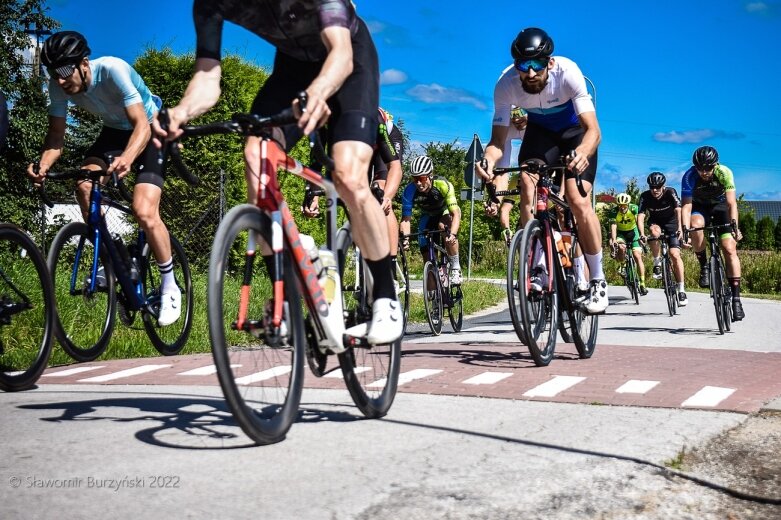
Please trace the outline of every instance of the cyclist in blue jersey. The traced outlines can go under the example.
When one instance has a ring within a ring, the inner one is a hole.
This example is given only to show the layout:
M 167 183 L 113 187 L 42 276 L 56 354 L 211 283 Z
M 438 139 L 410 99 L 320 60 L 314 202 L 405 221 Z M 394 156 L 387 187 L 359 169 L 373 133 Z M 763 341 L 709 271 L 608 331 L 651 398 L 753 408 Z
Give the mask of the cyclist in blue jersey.
M 137 174 L 132 203 L 133 212 L 157 259 L 168 259 L 158 263 L 162 281 L 162 296 L 158 322 L 162 326 L 170 325 L 179 319 L 181 312 L 181 293 L 174 278 L 173 261 L 169 233 L 159 214 L 159 207 L 164 179 L 161 166 L 158 162 L 158 151 L 152 140 L 151 122 L 161 106 L 160 98 L 152 94 L 138 73 L 123 60 L 113 57 L 88 58 L 90 49 L 84 36 L 74 31 L 63 31 L 54 34 L 44 43 L 40 59 L 49 71 L 49 123 L 37 172 L 31 163 L 26 173 L 36 185 L 43 182 L 46 174 L 61 155 L 64 143 L 68 105 L 72 103 L 101 118 L 103 126 L 98 137 L 86 152 L 81 168 L 95 171 L 104 169 L 109 173 L 115 172 L 122 179 L 133 167 Z M 88 214 L 90 195 L 90 183 L 77 183 L 76 195 L 84 216 Z M 109 166 L 104 162 L 106 154 L 117 155 Z
M 682 204 L 681 218 L 684 228 L 701 227 L 713 224 L 728 224 L 733 220 L 736 225 L 735 233 L 723 232 L 720 237 L 722 250 L 724 254 L 728 281 L 732 291 L 732 308 L 734 320 L 738 321 L 744 319 L 745 315 L 740 298 L 741 266 L 737 251 L 737 241 L 742 240 L 742 234 L 738 226 L 738 210 L 734 178 L 732 170 L 720 163 L 717 150 L 710 146 L 702 146 L 695 150 L 692 160 L 694 165 L 683 175 L 681 188 Z M 707 263 L 705 238 L 702 231 L 691 232 L 687 245 L 691 245 L 700 264 L 699 286 L 704 288 L 709 286 L 709 268 Z
M 232 0 L 194 0 L 192 9 L 196 36 L 195 72 L 179 104 L 169 110 L 170 126 L 165 132 L 155 123 L 155 131 L 163 138 L 178 138 L 181 134 L 180 126 L 204 113 L 216 104 L 220 96 L 222 30 L 226 21 L 243 27 L 276 47 L 273 71 L 256 96 L 249 112 L 262 116 L 270 116 L 292 106 L 299 123 L 284 130 L 285 145 L 290 150 L 302 133 L 309 134 L 327 123 L 327 144 L 335 164 L 333 175 L 337 191 L 351 214 L 352 231 L 374 279 L 371 323 L 367 329 L 348 330 L 348 335 L 365 336 L 369 344 L 388 344 L 400 338 L 403 333 L 403 316 L 394 290 L 388 233 L 383 211 L 372 195 L 366 177 L 376 137 L 376 122 L 379 103 L 379 68 L 377 52 L 366 24 L 356 13 L 354 5 L 348 0 L 257 0 L 249 3 Z M 249 137 L 245 145 L 245 172 L 248 188 L 248 202 L 255 204 L 259 183 L 260 160 L 259 137 Z M 299 105 L 297 94 L 305 90 L 309 101 L 303 111 Z M 266 245 L 263 252 L 269 259 L 271 251 Z
M 608 305 L 608 288 L 602 265 L 602 245 L 601 226 L 592 206 L 590 195 L 596 175 L 597 149 L 602 137 L 592 100 L 587 90 L 584 76 L 576 64 L 571 60 L 561 56 L 553 56 L 554 42 L 544 30 L 537 28 L 527 28 L 520 32 L 511 45 L 512 65 L 504 70 L 494 89 L 494 116 L 490 141 L 483 156 L 487 162 L 487 170 L 477 167 L 476 172 L 488 182 L 494 181 L 493 167 L 502 158 L 509 122 L 509 115 L 513 104 L 528 112 L 528 122 L 518 158 L 519 164 L 531 159 L 540 159 L 549 164 L 557 164 L 560 157 L 574 152 L 565 175 L 565 195 L 576 221 L 580 242 L 590 274 L 590 288 L 588 296 L 581 301 L 584 311 L 591 314 L 603 313 Z M 522 183 L 520 220 L 524 224 L 532 217 L 532 200 L 536 192 L 533 180 L 528 175 L 520 176 Z M 581 179 L 585 197 L 577 190 L 576 177 Z

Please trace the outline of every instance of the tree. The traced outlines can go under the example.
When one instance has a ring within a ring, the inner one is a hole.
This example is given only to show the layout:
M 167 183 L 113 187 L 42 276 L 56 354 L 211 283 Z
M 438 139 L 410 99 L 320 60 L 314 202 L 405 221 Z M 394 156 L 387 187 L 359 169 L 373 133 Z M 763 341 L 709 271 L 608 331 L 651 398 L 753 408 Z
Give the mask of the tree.
M 776 251 L 781 251 L 781 215 L 777 221 L 775 226 L 774 233 L 774 243 Z
M 757 245 L 757 230 L 756 221 L 752 211 L 739 216 L 739 227 L 744 238 L 738 243 L 740 248 L 748 250 L 756 249 Z
M 755 248 L 764 251 L 772 251 L 774 248 L 774 224 L 772 220 L 769 216 L 765 216 L 757 222 L 756 230 L 757 240 Z
M 33 74 L 31 64 L 25 63 L 24 51 L 30 50 L 31 40 L 24 30 L 30 27 L 45 29 L 56 29 L 60 24 L 44 14 L 43 0 L 6 0 L 0 5 L 0 88 L 8 99 L 10 107 L 9 113 L 10 125 L 7 147 L 0 165 L 0 191 L 3 195 L 3 203 L 0 207 L 0 221 L 11 221 L 28 230 L 39 229 L 42 223 L 41 200 L 26 179 L 24 172 L 28 164 L 36 158 L 46 130 L 47 119 L 46 112 L 47 100 L 43 90 L 43 77 Z
M 633 177 L 626 183 L 625 193 L 629 194 L 631 201 L 635 204 L 639 202 L 641 191 L 637 178 Z

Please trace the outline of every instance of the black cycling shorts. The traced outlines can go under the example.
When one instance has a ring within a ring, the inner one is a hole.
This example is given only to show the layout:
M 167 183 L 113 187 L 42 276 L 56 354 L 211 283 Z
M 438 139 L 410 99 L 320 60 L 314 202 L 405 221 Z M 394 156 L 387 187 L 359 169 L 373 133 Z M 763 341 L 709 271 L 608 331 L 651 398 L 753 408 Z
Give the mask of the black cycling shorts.
M 90 147 L 85 154 L 85 158 L 95 158 L 105 161 L 107 155 L 119 156 L 127 146 L 133 131 L 116 129 L 104 126 L 95 142 Z M 145 183 L 156 185 L 162 189 L 164 182 L 164 177 L 161 166 L 158 161 L 159 151 L 151 137 L 145 148 L 133 164 L 132 170 L 136 172 L 136 184 Z
M 327 146 L 342 141 L 360 141 L 374 147 L 377 133 L 377 117 L 379 102 L 379 69 L 377 53 L 369 32 L 364 22 L 359 19 L 359 30 L 352 39 L 353 53 L 353 72 L 345 81 L 341 88 L 328 101 L 331 112 L 327 127 Z M 273 71 L 256 96 L 251 108 L 251 113 L 266 116 L 275 114 L 290 106 L 296 95 L 307 88 L 320 72 L 324 62 L 308 62 L 295 59 L 278 51 L 275 56 Z M 296 125 L 285 127 L 286 148 L 291 149 L 301 137 L 301 131 Z
M 542 159 L 549 165 L 558 165 L 561 156 L 566 155 L 581 144 L 585 131 L 580 125 L 555 132 L 533 123 L 529 122 L 522 143 L 519 153 L 519 165 L 529 159 Z M 580 174 L 581 179 L 593 185 L 596 175 L 598 153 L 596 152 L 589 160 L 589 165 L 585 171 Z M 566 171 L 565 179 L 575 178 L 576 174 L 570 171 Z M 557 178 L 556 184 L 561 180 Z
M 706 203 L 695 201 L 692 202 L 692 215 L 699 214 L 704 217 L 704 225 L 708 227 L 711 223 L 718 225 L 729 224 L 731 220 L 728 207 L 726 201 L 722 201 L 710 203 Z
M 649 219 L 648 226 L 657 225 L 668 237 L 668 244 L 670 248 L 681 248 L 680 239 L 676 235 L 678 228 L 677 219 L 672 219 L 674 220 L 663 223 L 657 222 Z

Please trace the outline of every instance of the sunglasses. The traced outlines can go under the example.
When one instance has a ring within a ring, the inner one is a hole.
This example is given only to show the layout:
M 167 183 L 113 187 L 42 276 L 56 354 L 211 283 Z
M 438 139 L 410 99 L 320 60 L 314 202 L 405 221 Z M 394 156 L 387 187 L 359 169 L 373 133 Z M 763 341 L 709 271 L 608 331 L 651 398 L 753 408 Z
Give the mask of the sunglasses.
M 535 59 L 530 60 L 520 61 L 515 62 L 515 67 L 518 71 L 526 73 L 529 72 L 530 69 L 536 72 L 540 72 L 547 68 L 549 60 L 545 59 L 543 60 Z
M 662 185 L 658 186 L 650 186 L 650 189 L 653 190 L 659 190 L 663 189 L 664 186 Z

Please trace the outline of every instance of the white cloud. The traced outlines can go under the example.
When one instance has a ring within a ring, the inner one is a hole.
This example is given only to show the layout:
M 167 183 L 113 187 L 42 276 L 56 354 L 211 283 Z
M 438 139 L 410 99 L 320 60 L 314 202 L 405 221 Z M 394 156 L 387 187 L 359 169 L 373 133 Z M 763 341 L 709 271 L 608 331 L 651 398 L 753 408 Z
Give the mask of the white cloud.
M 408 78 L 407 74 L 402 71 L 395 69 L 387 69 L 381 73 L 380 78 L 380 85 L 389 85 L 400 84 L 406 82 Z
M 408 90 L 407 94 L 419 101 L 430 104 L 441 103 L 459 103 L 471 105 L 480 110 L 488 109 L 485 103 L 475 96 L 463 90 L 448 88 L 438 84 L 433 83 L 429 85 L 420 84 Z
M 653 139 L 660 142 L 667 142 L 680 144 L 683 143 L 699 143 L 711 138 L 715 135 L 715 131 L 708 129 L 700 129 L 702 130 L 697 130 L 678 132 L 679 131 L 665 132 L 661 132 L 654 134 Z
M 755 13 L 763 13 L 768 11 L 769 7 L 765 2 L 750 2 L 745 5 L 746 12 Z

